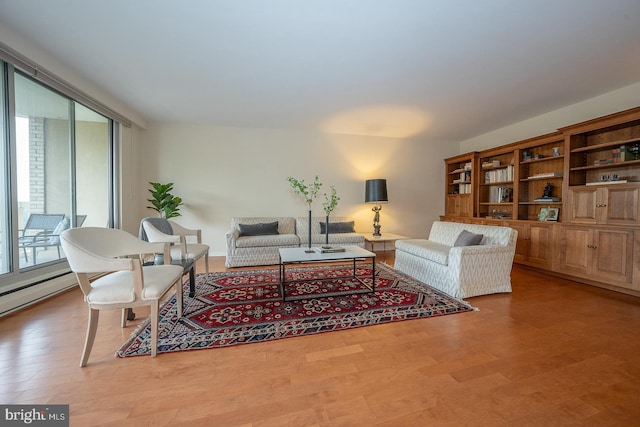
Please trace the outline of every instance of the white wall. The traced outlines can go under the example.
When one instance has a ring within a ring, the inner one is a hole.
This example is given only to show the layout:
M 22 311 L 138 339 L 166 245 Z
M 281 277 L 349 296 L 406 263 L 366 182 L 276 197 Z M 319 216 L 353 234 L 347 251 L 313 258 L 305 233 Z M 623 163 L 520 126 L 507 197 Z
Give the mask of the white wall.
M 632 85 L 559 109 L 472 138 L 464 141 L 460 142 L 460 153 L 466 153 L 472 151 L 479 151 L 498 146 L 553 132 L 560 128 L 621 111 L 640 106 L 640 82 Z
M 388 179 L 389 203 L 383 206 L 381 217 L 382 232 L 390 232 L 418 237 L 427 235 L 431 222 L 444 212 L 443 187 L 444 158 L 457 153 L 457 144 L 434 143 L 399 139 L 264 129 L 251 129 L 195 125 L 152 123 L 140 134 L 140 216 L 155 216 L 155 212 L 147 208 L 149 181 L 174 182 L 174 195 L 182 197 L 185 203 L 177 222 L 188 227 L 203 229 L 203 241 L 211 246 L 211 255 L 225 255 L 225 233 L 233 216 L 305 216 L 308 210 L 302 198 L 293 194 L 286 179 L 290 175 L 310 183 L 315 175 L 319 175 L 327 190 L 330 185 L 335 185 L 341 199 L 334 215 L 355 217 L 357 231 L 372 232 L 372 217 L 371 206 L 364 204 L 364 181 L 371 178 L 384 178 Z M 313 209 L 314 215 L 323 216 L 321 200 L 316 200 Z

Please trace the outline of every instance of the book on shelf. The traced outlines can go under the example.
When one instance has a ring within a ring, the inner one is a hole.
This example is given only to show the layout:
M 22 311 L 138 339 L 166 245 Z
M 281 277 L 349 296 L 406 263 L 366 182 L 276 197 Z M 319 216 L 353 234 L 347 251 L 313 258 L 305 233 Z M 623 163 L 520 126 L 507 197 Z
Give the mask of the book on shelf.
M 561 201 L 561 199 L 557 197 L 541 197 L 534 200 L 536 202 L 557 202 Z
M 510 165 L 502 169 L 491 170 L 485 172 L 485 184 L 503 182 L 508 182 L 513 181 L 513 177 L 514 167 Z
M 313 248 L 316 252 L 321 253 L 337 253 L 344 252 L 347 250 L 343 247 L 322 246 L 320 247 L 315 247 Z
M 459 186 L 459 194 L 470 194 L 471 192 L 471 184 L 469 183 L 461 183 Z
M 501 164 L 499 160 L 492 160 L 488 161 L 484 161 L 481 166 L 484 169 L 492 168 L 501 166 Z

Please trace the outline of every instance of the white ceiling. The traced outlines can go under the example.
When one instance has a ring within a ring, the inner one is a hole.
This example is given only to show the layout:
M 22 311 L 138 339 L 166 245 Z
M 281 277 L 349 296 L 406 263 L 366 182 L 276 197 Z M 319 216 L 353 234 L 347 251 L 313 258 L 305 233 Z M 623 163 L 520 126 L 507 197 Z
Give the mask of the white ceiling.
M 35 44 L 152 121 L 196 123 L 243 127 L 312 130 L 341 133 L 422 138 L 432 140 L 461 140 L 640 81 L 640 0 L 203 0 L 0 0 L 0 23 Z

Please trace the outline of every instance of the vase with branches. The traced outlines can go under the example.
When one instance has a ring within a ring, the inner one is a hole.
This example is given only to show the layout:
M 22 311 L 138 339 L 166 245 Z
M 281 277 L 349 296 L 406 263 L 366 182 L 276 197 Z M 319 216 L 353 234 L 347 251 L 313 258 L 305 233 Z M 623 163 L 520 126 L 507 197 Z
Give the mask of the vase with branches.
M 307 252 L 312 252 L 311 245 L 311 232 L 312 210 L 312 203 L 317 197 L 322 184 L 319 180 L 319 176 L 315 175 L 313 183 L 307 184 L 305 183 L 304 179 L 299 180 L 293 177 L 288 177 L 287 180 L 293 189 L 295 194 L 303 196 L 308 207 L 308 247 Z
M 337 191 L 333 185 L 329 187 L 331 191 L 330 194 L 324 193 L 324 197 L 325 201 L 323 203 L 323 209 L 326 215 L 325 224 L 325 244 L 328 245 L 329 243 L 329 218 L 330 214 L 334 211 L 337 206 L 340 197 L 337 196 Z

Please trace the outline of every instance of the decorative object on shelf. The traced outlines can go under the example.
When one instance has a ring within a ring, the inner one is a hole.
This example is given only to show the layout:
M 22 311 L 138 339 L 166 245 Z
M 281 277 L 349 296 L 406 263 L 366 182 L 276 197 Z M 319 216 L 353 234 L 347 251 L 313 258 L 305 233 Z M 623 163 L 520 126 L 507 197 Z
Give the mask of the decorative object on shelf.
M 382 208 L 381 203 L 385 203 L 388 202 L 387 187 L 386 179 L 372 179 L 366 181 L 365 188 L 365 203 L 373 203 L 375 204 L 371 211 L 375 212 L 373 225 L 374 229 L 373 236 L 381 236 L 380 227 L 380 211 Z
M 538 220 L 542 222 L 549 221 L 557 221 L 559 216 L 559 208 L 543 207 L 538 215 Z
M 561 199 L 557 197 L 553 197 L 553 193 L 554 187 L 551 183 L 548 182 L 546 186 L 544 187 L 543 191 L 543 195 L 539 198 L 535 199 L 536 202 L 557 202 Z
M 331 189 L 331 194 L 324 193 L 324 197 L 325 201 L 323 203 L 323 209 L 326 215 L 325 238 L 325 245 L 327 245 L 326 249 L 328 248 L 329 240 L 329 217 L 331 213 L 337 206 L 338 202 L 341 198 L 337 196 L 337 194 L 335 187 L 333 185 L 329 188 Z
M 639 160 L 640 158 L 640 144 L 635 144 L 626 148 L 627 152 L 631 153 L 631 159 L 629 160 Z
M 322 184 L 319 180 L 319 176 L 317 174 L 314 178 L 314 182 L 308 185 L 305 183 L 304 179 L 300 180 L 293 177 L 288 177 L 287 180 L 290 184 L 295 194 L 299 194 L 303 196 L 308 207 L 308 248 L 305 252 L 310 253 L 314 252 L 311 246 L 311 238 L 312 206 L 313 201 L 317 196 Z
M 146 200 L 153 205 L 147 207 L 156 211 L 160 214 L 160 217 L 168 219 L 180 216 L 179 210 L 179 206 L 183 204 L 181 197 L 174 196 L 170 193 L 173 189 L 173 183 L 162 184 L 155 182 L 148 182 L 153 187 L 148 191 L 153 195 L 151 199 Z
M 553 157 L 559 157 L 560 155 L 560 147 L 552 147 L 552 153 Z
M 522 153 L 523 158 L 522 159 L 523 162 L 526 162 L 531 160 L 531 153 L 529 149 L 524 149 Z
M 505 210 L 503 210 L 493 209 L 490 215 L 487 215 L 487 218 L 504 219 L 510 219 L 512 218 L 509 212 Z

